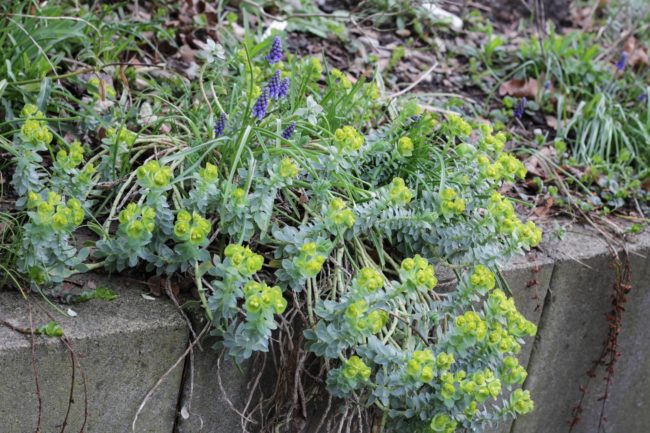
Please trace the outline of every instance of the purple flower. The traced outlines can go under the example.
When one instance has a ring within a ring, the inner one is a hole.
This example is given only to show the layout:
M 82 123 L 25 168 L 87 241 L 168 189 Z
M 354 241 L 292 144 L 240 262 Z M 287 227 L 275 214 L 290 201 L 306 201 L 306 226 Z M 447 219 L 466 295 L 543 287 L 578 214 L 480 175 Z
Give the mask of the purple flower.
M 290 83 L 288 78 L 281 80 L 281 71 L 276 71 L 272 78 L 269 81 L 267 87 L 270 97 L 276 100 L 286 97 L 288 93 L 289 89 L 289 83 Z
M 282 133 L 282 137 L 287 140 L 290 139 L 294 132 L 296 128 L 296 123 L 294 120 Z
M 281 73 L 278 69 L 269 81 L 267 85 L 268 92 L 270 97 L 277 100 L 279 97 L 281 81 L 280 76 L 281 78 Z
M 644 92 L 636 98 L 638 100 L 636 101 L 642 102 L 644 103 L 648 101 L 648 93 L 646 92 Z
M 615 65 L 618 71 L 623 72 L 625 68 L 628 58 L 628 53 L 624 51 L 625 52 L 622 52 L 618 62 Z
M 547 91 L 551 89 L 552 84 L 551 80 L 547 80 L 545 83 L 544 87 Z
M 215 124 L 214 129 L 215 138 L 216 137 L 218 137 L 224 134 L 225 130 L 226 122 L 226 116 L 224 112 L 221 112 L 220 116 Z
M 269 61 L 269 64 L 273 64 L 281 61 L 283 53 L 282 46 L 282 42 L 280 37 L 276 36 L 273 41 L 269 54 L 264 58 Z
M 268 89 L 265 88 L 253 107 L 252 112 L 253 117 L 254 117 L 261 121 L 265 117 L 268 104 Z
M 283 98 L 287 96 L 289 92 L 290 82 L 289 78 L 285 78 L 280 84 L 279 89 L 279 98 Z
M 513 113 L 515 118 L 520 119 L 522 119 L 527 101 L 526 97 L 522 97 L 515 107 Z

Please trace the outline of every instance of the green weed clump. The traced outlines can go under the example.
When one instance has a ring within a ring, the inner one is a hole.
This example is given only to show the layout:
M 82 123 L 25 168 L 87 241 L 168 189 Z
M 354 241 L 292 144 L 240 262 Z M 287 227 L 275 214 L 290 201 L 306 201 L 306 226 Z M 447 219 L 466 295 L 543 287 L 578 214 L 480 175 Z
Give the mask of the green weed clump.
M 302 335 L 296 342 L 328 366 L 326 385 L 331 394 L 378 408 L 386 429 L 397 431 L 450 432 L 463 428 L 475 431 L 486 424 L 528 412 L 534 407 L 528 392 L 519 389 L 527 374 L 516 358 L 525 338 L 537 332 L 498 285 L 498 264 L 540 243 L 541 233 L 531 222 L 525 223 L 516 216 L 512 202 L 498 192 L 502 184 L 527 175 L 521 162 L 503 150 L 508 137 L 486 123 L 472 124 L 456 115 L 443 119 L 420 111 L 414 101 L 401 104 L 393 117 L 385 114 L 376 84 L 352 79 L 340 70 L 327 71 L 318 58 L 300 58 L 285 51 L 279 36 L 257 43 L 249 36 L 240 44 L 207 44 L 196 80 L 189 82 L 176 75 L 134 71 L 140 89 L 129 102 L 126 88 L 104 76 L 89 78 L 72 73 L 65 79 L 78 96 L 54 93 L 39 98 L 27 92 L 6 102 L 21 115 L 7 118 L 14 127 L 3 129 L 2 149 L 11 154 L 19 243 L 15 267 L 33 288 L 56 287 L 73 274 L 101 268 L 115 273 L 136 269 L 156 276 L 191 276 L 220 345 L 239 362 L 272 349 L 274 334 L 292 334 L 292 324 Z M 459 286 L 451 294 L 439 291 L 437 274 L 442 266 L 454 270 Z M 77 234 L 89 228 L 95 236 L 79 245 Z M 18 93 L 21 84 L 9 84 Z
M 536 88 L 523 100 L 519 115 L 515 112 L 515 117 L 522 117 L 525 108 L 555 117 L 556 139 L 567 143 L 570 155 L 577 164 L 585 165 L 600 161 L 632 165 L 641 170 L 645 169 L 650 161 L 650 156 L 646 144 L 650 138 L 650 114 L 648 103 L 647 73 L 642 64 L 637 68 L 629 64 L 630 53 L 621 48 L 612 54 L 610 50 L 606 50 L 595 34 L 581 31 L 573 31 L 561 36 L 551 28 L 548 35 L 542 38 L 532 36 L 520 44 L 517 52 L 501 55 L 497 66 L 483 53 L 473 53 L 501 83 L 513 78 L 528 82 L 534 81 Z M 503 102 L 506 109 L 513 109 L 518 101 L 506 95 Z M 476 70 L 476 59 L 473 63 Z

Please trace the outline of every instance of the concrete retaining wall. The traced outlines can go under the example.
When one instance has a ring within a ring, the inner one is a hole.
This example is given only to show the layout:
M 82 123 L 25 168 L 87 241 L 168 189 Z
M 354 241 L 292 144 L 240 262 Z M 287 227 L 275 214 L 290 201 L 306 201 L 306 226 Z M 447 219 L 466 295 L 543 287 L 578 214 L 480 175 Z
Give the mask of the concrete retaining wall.
M 120 296 L 114 301 L 92 301 L 71 307 L 79 314 L 76 318 L 66 318 L 59 314 L 54 317 L 69 337 L 72 347 L 79 356 L 79 362 L 84 373 L 87 392 L 87 421 L 83 432 L 88 433 L 130 433 L 133 419 L 144 397 L 159 379 L 185 351 L 188 339 L 186 325 L 173 306 L 162 300 L 144 300 L 140 290 L 118 288 L 115 280 L 111 286 Z M 38 412 L 30 338 L 0 324 L 0 432 L 5 433 L 30 433 L 36 431 Z M 65 418 L 71 386 L 71 363 L 69 350 L 56 338 L 36 337 L 35 352 L 42 404 L 41 433 L 58 433 Z M 173 433 L 182 374 L 182 362 L 152 395 L 139 417 L 134 430 L 138 433 Z M 27 303 L 16 293 L 0 293 L 0 319 L 22 328 L 29 328 Z M 75 386 L 66 432 L 80 432 L 83 424 L 84 408 L 83 376 L 77 367 Z M 32 296 L 34 326 L 48 323 L 51 319 L 44 315 L 38 305 L 52 312 L 38 297 Z M 103 281 L 97 281 L 97 285 L 109 285 Z
M 572 408 L 580 399 L 580 386 L 588 383 L 587 371 L 600 354 L 607 331 L 606 316 L 610 309 L 614 278 L 611 255 L 605 244 L 594 230 L 573 227 L 562 241 L 545 241 L 538 251 L 514 260 L 503 271 L 523 315 L 540 326 L 534 342 L 523 347 L 519 360 L 530 369 L 526 385 L 536 402 L 536 412 L 485 432 L 514 433 L 555 433 L 567 431 Z M 86 433 L 119 433 L 131 431 L 131 422 L 140 403 L 148 391 L 185 350 L 188 340 L 185 322 L 174 307 L 162 300 L 144 300 L 135 289 L 119 289 L 120 299 L 110 302 L 95 301 L 73 307 L 80 315 L 72 320 L 57 318 L 71 338 L 85 372 L 89 406 Z M 194 350 L 194 386 L 189 380 L 189 364 L 174 370 L 151 398 L 138 420 L 135 432 L 178 433 L 220 433 L 241 431 L 239 416 L 232 409 L 241 410 L 247 401 L 249 370 L 224 361 L 217 372 L 217 356 L 210 348 L 213 342 L 207 339 L 202 342 L 203 350 Z M 650 268 L 650 235 L 640 235 L 630 241 L 633 283 L 619 340 L 620 357 L 606 406 L 607 420 L 604 431 L 611 433 L 645 433 L 650 431 L 650 411 L 643 410 L 650 402 L 650 385 L 645 373 L 650 371 Z M 37 411 L 29 338 L 0 326 L 0 431 L 10 433 L 34 432 Z M 70 361 L 68 352 L 57 339 L 38 337 L 35 349 L 43 401 L 42 433 L 58 432 L 66 410 L 70 385 Z M 602 367 L 589 382 L 590 391 L 583 405 L 582 420 L 572 431 L 578 433 L 597 432 L 604 388 Z M 0 318 L 19 326 L 28 326 L 25 304 L 16 293 L 0 293 Z M 79 431 L 84 408 L 79 375 L 67 431 Z M 50 320 L 34 312 L 34 322 L 40 324 Z M 195 329 L 201 329 L 201 315 L 193 315 Z M 230 403 L 225 401 L 221 388 L 227 392 Z

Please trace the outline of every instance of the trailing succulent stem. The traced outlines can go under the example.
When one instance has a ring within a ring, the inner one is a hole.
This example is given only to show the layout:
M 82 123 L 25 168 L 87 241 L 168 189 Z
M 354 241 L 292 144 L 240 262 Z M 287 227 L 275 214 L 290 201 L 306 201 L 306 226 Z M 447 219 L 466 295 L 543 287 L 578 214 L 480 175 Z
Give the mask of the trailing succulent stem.
M 516 309 L 514 303 L 496 284 L 494 272 L 505 259 L 539 244 L 541 231 L 517 217 L 512 202 L 498 192 L 502 184 L 525 176 L 526 170 L 518 159 L 503 150 L 509 136 L 486 123 L 471 124 L 456 114 L 443 119 L 422 111 L 414 101 L 405 102 L 386 122 L 376 82 L 352 81 L 339 69 L 324 74 L 320 60 L 284 54 L 280 37 L 257 44 L 247 39 L 242 50 L 231 52 L 214 43 L 201 70 L 199 83 L 191 83 L 174 97 L 186 105 L 177 110 L 169 93 L 160 89 L 158 113 L 168 132 L 161 134 L 156 124 L 140 122 L 140 133 L 133 132 L 137 119 L 119 120 L 98 139 L 68 143 L 56 129 L 57 123 L 31 105 L 24 106 L 21 130 L 14 135 L 14 185 L 20 208 L 27 210 L 18 268 L 34 286 L 60 284 L 67 275 L 98 268 L 120 272 L 130 269 L 163 276 L 190 276 L 220 344 L 238 363 L 273 349 L 275 337 L 321 365 L 329 394 L 372 409 L 385 430 L 448 433 L 460 428 L 475 431 L 486 424 L 532 410 L 529 392 L 519 389 L 527 374 L 516 358 L 524 339 L 537 331 Z M 438 293 L 436 267 L 454 268 L 459 278 L 456 292 Z M 85 225 L 97 235 L 79 248 L 75 237 Z M 101 82 L 87 83 L 90 95 Z M 298 379 L 310 372 L 298 369 Z

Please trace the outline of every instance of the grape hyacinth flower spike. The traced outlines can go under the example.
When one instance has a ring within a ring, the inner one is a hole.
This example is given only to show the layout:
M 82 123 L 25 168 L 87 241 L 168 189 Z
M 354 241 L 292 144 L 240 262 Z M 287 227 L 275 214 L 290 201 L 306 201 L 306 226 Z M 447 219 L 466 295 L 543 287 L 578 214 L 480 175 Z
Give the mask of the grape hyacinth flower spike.
M 218 137 L 224 134 L 225 130 L 226 122 L 226 116 L 224 112 L 221 112 L 221 113 L 214 127 L 214 133 L 215 137 Z
M 296 123 L 294 120 L 282 133 L 282 138 L 286 139 L 286 140 L 290 139 L 294 132 L 296 128 Z
M 280 98 L 283 98 L 287 96 L 289 92 L 290 81 L 289 78 L 285 78 L 280 84 L 279 89 L 279 94 Z
M 623 72 L 625 68 L 628 58 L 628 53 L 624 51 L 625 52 L 622 52 L 618 62 L 617 62 L 615 66 L 618 71 Z
M 282 42 L 280 37 L 276 36 L 273 41 L 269 54 L 265 58 L 271 64 L 277 63 L 281 61 L 283 53 L 282 46 Z
M 281 80 L 281 71 L 276 71 L 272 78 L 269 81 L 267 87 L 270 97 L 276 100 L 286 97 L 288 93 L 289 89 L 289 79 L 287 78 Z
M 260 95 L 252 109 L 252 115 L 256 118 L 261 121 L 265 117 L 268 105 L 268 100 L 269 92 L 267 88 L 265 88 Z
M 527 101 L 526 97 L 522 97 L 515 107 L 513 113 L 515 118 L 520 119 L 522 119 Z

